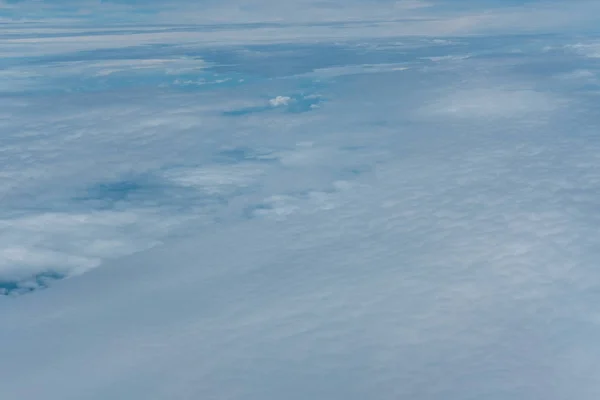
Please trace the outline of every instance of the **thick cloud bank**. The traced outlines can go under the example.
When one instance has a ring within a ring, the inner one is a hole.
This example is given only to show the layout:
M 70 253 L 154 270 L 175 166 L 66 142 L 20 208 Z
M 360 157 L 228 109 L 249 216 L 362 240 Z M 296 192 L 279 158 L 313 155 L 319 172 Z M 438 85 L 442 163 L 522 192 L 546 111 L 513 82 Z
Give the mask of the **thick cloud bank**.
M 598 197 L 600 193 L 599 42 L 590 19 L 599 10 L 595 2 L 513 1 L 426 1 L 264 2 L 67 2 L 0 1 L 0 309 L 0 398 L 53 400 L 232 399 L 596 400 L 600 395 L 600 358 Z

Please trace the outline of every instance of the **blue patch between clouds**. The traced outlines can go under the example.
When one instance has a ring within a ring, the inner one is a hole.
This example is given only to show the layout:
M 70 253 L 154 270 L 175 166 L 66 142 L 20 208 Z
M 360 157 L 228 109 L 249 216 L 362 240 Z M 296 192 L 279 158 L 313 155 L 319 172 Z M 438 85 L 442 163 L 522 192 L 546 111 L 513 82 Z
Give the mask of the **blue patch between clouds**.
M 47 288 L 52 282 L 66 278 L 65 274 L 54 271 L 45 271 L 21 280 L 0 280 L 0 295 L 9 296 L 14 296 L 29 293 L 41 289 Z
M 251 114 L 258 113 L 270 110 L 274 107 L 266 106 L 257 106 L 255 107 L 248 107 L 235 110 L 224 111 L 223 114 L 225 116 L 243 116 Z
M 250 161 L 255 162 L 268 163 L 277 162 L 278 157 L 271 155 L 270 152 L 263 152 L 252 149 L 248 147 L 235 147 L 231 148 L 227 148 L 217 152 L 213 158 L 214 161 L 221 164 L 230 164 L 232 165 Z
M 112 182 L 105 182 L 94 184 L 87 189 L 85 195 L 74 198 L 75 201 L 87 203 L 97 209 L 105 209 L 114 207 L 116 203 L 125 202 L 142 202 L 146 199 L 154 199 L 164 191 L 164 185 L 159 182 L 155 182 L 151 179 L 147 177 L 133 177 L 135 178 L 121 180 Z

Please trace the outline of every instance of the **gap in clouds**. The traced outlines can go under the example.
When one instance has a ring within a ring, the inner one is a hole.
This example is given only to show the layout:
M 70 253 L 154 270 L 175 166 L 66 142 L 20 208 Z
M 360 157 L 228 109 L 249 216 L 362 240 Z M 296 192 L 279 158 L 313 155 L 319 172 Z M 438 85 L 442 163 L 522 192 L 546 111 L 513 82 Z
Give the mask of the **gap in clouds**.
M 272 197 L 272 191 L 289 191 L 288 199 L 293 202 L 305 190 L 327 190 L 333 176 L 355 179 L 357 174 L 345 172 L 364 168 L 363 154 L 353 161 L 351 156 L 335 149 L 310 144 L 303 133 L 296 135 L 299 145 L 284 133 L 290 121 L 285 115 L 318 110 L 322 98 L 318 93 L 329 85 L 293 75 L 272 77 L 265 71 L 260 79 L 249 79 L 246 85 L 264 92 L 259 98 L 248 89 L 240 93 L 235 87 L 227 86 L 201 91 L 180 91 L 176 84 L 171 88 L 149 84 L 144 78 L 147 68 L 161 73 L 166 63 L 145 62 L 141 53 L 137 62 L 130 64 L 119 62 L 118 67 L 141 80 L 136 82 L 137 91 L 131 91 L 124 83 L 105 90 L 55 92 L 18 90 L 3 95 L 7 105 L 16 97 L 24 101 L 11 104 L 12 118 L 3 122 L 10 133 L 4 155 L 9 163 L 4 173 L 11 183 L 5 190 L 4 230 L 0 237 L 6 252 L 0 271 L 7 278 L 7 293 L 20 294 L 52 284 L 50 280 L 36 278 L 48 274 L 62 278 L 80 274 L 98 266 L 101 262 L 151 247 L 188 226 L 198 223 L 206 225 L 223 218 L 245 218 L 245 209 Z M 236 124 L 227 117 L 228 104 L 258 100 L 266 110 L 283 111 L 284 115 L 271 117 L 275 123 L 272 132 L 261 132 L 261 136 L 247 135 L 258 128 L 244 117 Z M 96 75 L 99 67 L 115 66 L 113 52 L 98 53 L 90 62 L 76 60 L 88 54 L 69 55 L 70 63 L 77 65 L 74 73 L 65 68 L 71 64 L 39 60 L 37 68 L 54 67 L 79 85 L 79 76 Z M 275 184 L 280 179 L 297 174 L 303 169 L 322 170 L 322 178 L 318 180 L 308 176 L 288 185 Z M 226 73 L 236 76 L 235 65 L 248 66 L 241 57 Z M 31 106 L 41 110 L 38 119 L 30 120 Z M 278 53 L 280 48 L 261 48 L 267 59 L 270 51 Z M 200 75 L 215 67 L 203 63 Z M 273 135 L 270 146 L 264 139 Z M 52 74 L 45 76 L 45 82 L 53 79 Z M 212 128 L 206 131 L 207 120 Z

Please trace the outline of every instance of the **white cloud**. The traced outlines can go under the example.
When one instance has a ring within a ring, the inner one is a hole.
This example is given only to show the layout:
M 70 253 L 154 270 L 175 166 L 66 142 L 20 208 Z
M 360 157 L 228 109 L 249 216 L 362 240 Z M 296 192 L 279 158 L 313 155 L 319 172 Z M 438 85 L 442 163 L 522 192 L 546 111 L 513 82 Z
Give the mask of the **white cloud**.
M 91 60 L 83 61 L 53 62 L 42 66 L 17 64 L 0 72 L 0 90 L 4 92 L 20 92 L 25 90 L 54 89 L 64 86 L 64 79 L 95 79 L 111 78 L 111 76 L 120 74 L 133 75 L 142 73 L 160 75 L 187 75 L 200 73 L 207 66 L 202 60 L 182 58 L 160 59 L 144 58 L 142 59 L 110 59 L 97 61 Z
M 176 27 L 130 33 L 107 28 L 106 35 L 74 27 L 70 35 L 33 37 L 35 28 L 1 38 L 8 70 L 0 78 L 14 92 L 0 96 L 0 291 L 12 291 L 16 285 L 32 286 L 46 271 L 76 276 L 29 295 L 0 299 L 0 372 L 3 396 L 26 399 L 305 399 L 309 398 L 358 399 L 597 399 L 600 315 L 595 307 L 599 299 L 597 205 L 600 178 L 597 97 L 577 83 L 554 79 L 559 71 L 593 70 L 593 60 L 582 57 L 563 58 L 543 48 L 564 48 L 565 41 L 554 36 L 468 38 L 470 33 L 558 30 L 580 22 L 579 12 L 554 2 L 544 9 L 505 8 L 450 11 L 413 2 L 350 3 L 342 10 L 337 2 L 256 2 L 257 8 L 214 1 L 203 16 L 184 8 L 175 14 L 148 15 L 146 21 L 169 20 L 188 12 L 190 22 L 233 17 L 231 22 L 280 21 L 276 24 Z M 124 69 L 131 71 L 122 84 L 148 77 L 148 85 L 87 86 Z M 156 82 L 167 68 L 208 74 Z M 212 73 L 223 85 L 170 85 L 173 80 L 200 82 Z M 55 78 L 66 90 L 46 90 Z M 541 14 L 554 19 L 530 22 Z M 312 111 L 317 99 L 326 106 Z M 433 37 L 455 33 L 463 38 Z M 153 4 L 168 12 L 171 5 Z M 395 37 L 404 34 L 430 37 Z
M 600 43 L 593 41 L 586 43 L 579 43 L 566 46 L 566 48 L 576 52 L 581 55 L 591 58 L 600 58 Z
M 501 88 L 478 88 L 474 89 L 459 90 L 447 96 L 435 101 L 424 109 L 426 115 L 432 111 L 443 115 L 460 117 L 511 118 L 519 117 L 537 113 L 548 113 L 561 106 L 561 101 L 549 95 L 532 90 L 525 90 Z
M 380 73 L 402 71 L 409 69 L 405 64 L 388 64 L 360 65 L 338 66 L 323 68 L 319 68 L 309 73 L 301 75 L 303 76 L 326 79 L 326 78 L 330 78 L 342 76 L 359 74 Z
M 113 26 L 106 26 L 97 20 L 85 21 L 81 14 L 66 15 L 59 19 L 38 19 L 29 24 L 10 24 L 2 40 L 2 56 L 9 57 L 64 54 L 69 52 L 157 45 L 236 45 L 258 43 L 297 43 L 315 40 L 338 40 L 398 37 L 402 36 L 451 37 L 477 34 L 573 32 L 595 26 L 593 17 L 600 8 L 596 2 L 581 0 L 567 3 L 554 1 L 545 3 L 537 2 L 527 6 L 493 7 L 482 4 L 476 7 L 463 7 L 457 12 L 445 6 L 443 2 L 397 1 L 379 1 L 376 6 L 359 1 L 341 3 L 309 0 L 290 2 L 262 0 L 243 6 L 233 1 L 204 3 L 200 5 L 180 2 L 168 3 L 159 2 L 137 7 L 151 12 L 138 14 L 140 19 L 126 24 L 118 23 L 127 32 L 123 33 Z M 119 21 L 131 13 L 135 7 L 103 2 L 89 5 L 89 17 L 120 15 Z M 23 9 L 39 7 L 39 2 L 22 2 Z M 221 23 L 219 29 L 210 28 Z
M 97 70 L 96 75 L 102 76 L 124 71 L 147 70 L 155 70 L 164 71 L 168 74 L 177 74 L 193 72 L 198 72 L 204 67 L 204 63 L 200 60 L 172 59 L 133 59 L 131 60 L 116 60 L 104 61 L 96 63 L 90 63 L 84 67 L 87 69 L 93 69 Z M 65 69 L 59 66 L 60 70 Z
M 269 100 L 269 104 L 274 107 L 283 106 L 288 105 L 292 99 L 290 98 L 292 97 L 284 96 L 278 96 L 274 98 Z
M 188 168 L 171 170 L 164 173 L 165 177 L 179 185 L 197 188 L 210 194 L 214 194 L 227 192 L 252 185 L 260 176 L 264 174 L 264 170 L 258 165 L 248 165 L 248 163 L 242 163 L 242 165 L 226 166 L 213 166 L 201 168 Z
M 434 62 L 455 61 L 461 61 L 469 58 L 471 56 L 467 55 L 448 55 L 444 56 L 440 56 L 428 57 L 426 58 Z

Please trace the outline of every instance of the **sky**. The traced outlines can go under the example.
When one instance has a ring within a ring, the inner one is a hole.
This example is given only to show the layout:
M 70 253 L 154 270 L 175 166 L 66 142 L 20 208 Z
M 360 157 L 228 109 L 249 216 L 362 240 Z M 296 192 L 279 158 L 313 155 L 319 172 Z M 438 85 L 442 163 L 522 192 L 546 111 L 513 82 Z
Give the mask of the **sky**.
M 327 399 L 528 400 L 597 399 L 600 394 L 600 311 L 596 309 L 600 295 L 597 197 L 600 193 L 599 97 L 600 47 L 597 1 L 569 1 L 272 1 L 0 1 L 0 360 L 0 385 L 6 398 L 62 400 L 149 399 Z

